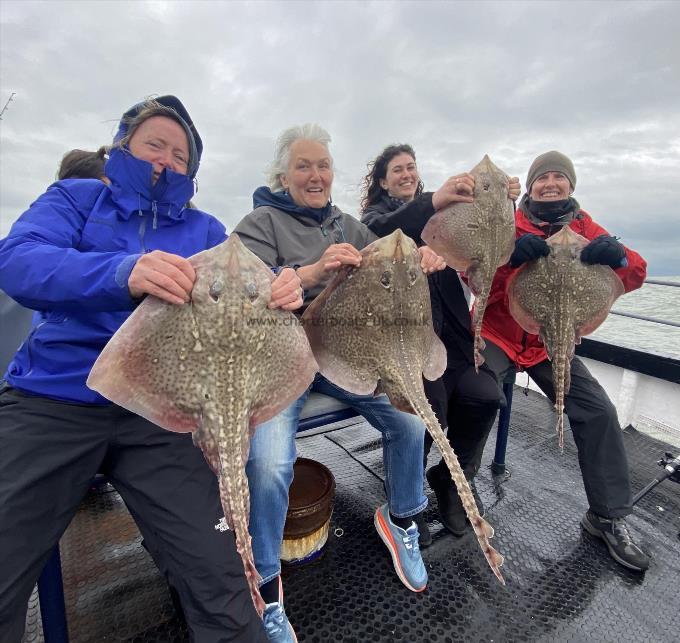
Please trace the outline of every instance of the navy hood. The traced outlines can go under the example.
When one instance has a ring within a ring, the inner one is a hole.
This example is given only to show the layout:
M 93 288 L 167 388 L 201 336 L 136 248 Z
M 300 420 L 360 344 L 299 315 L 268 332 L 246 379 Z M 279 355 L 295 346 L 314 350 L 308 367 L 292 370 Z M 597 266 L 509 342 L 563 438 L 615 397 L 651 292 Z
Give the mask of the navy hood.
M 253 209 L 264 206 L 270 206 L 286 212 L 290 214 L 296 214 L 310 217 L 321 223 L 327 218 L 331 211 L 332 205 L 330 201 L 322 208 L 313 208 L 297 206 L 288 193 L 282 191 L 272 192 L 270 188 L 266 186 L 261 186 L 254 191 L 253 198 Z
M 202 140 L 187 110 L 177 97 L 170 95 L 164 95 L 150 100 L 157 102 L 169 110 L 168 115 L 176 120 L 184 128 L 189 144 L 189 153 L 188 174 L 192 179 L 197 173 L 203 149 Z M 148 100 L 135 105 L 126 111 L 121 118 L 117 132 L 113 140 L 114 144 L 118 142 L 128 133 L 130 123 L 139 113 Z

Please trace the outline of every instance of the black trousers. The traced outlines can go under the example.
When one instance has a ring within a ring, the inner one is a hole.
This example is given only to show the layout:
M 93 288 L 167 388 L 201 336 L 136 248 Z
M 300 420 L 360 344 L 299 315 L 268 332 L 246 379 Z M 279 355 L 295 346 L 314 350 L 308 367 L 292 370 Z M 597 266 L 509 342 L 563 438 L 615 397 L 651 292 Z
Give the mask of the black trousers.
M 23 634 L 28 598 L 48 557 L 73 517 L 96 472 L 105 473 L 121 495 L 136 522 L 159 569 L 179 596 L 192 641 L 200 643 L 267 641 L 262 624 L 255 611 L 246 582 L 242 561 L 236 550 L 233 533 L 214 529 L 223 515 L 216 478 L 207 465 L 200 450 L 193 445 L 191 435 L 171 433 L 115 405 L 99 406 L 64 403 L 5 388 L 0 395 L 0 642 L 19 643 Z
M 574 357 L 571 363 L 571 383 L 569 392 L 565 397 L 565 409 L 577 448 L 580 468 L 590 509 L 598 515 L 609 518 L 623 517 L 632 511 L 632 500 L 630 474 L 622 433 L 615 408 L 602 387 L 578 358 Z M 487 365 L 495 371 L 500 383 L 514 366 L 502 349 L 487 339 L 484 354 Z M 554 404 L 555 397 L 551 364 L 547 359 L 525 370 L 545 394 Z
M 457 456 L 467 478 L 472 479 L 478 472 L 485 444 L 496 417 L 499 406 L 499 395 L 497 382 L 493 372 L 485 368 L 476 373 L 474 367 L 466 362 L 455 368 L 448 368 L 440 379 L 433 382 L 424 379 L 426 395 L 441 425 L 447 431 L 447 438 Z M 425 459 L 433 442 L 430 434 L 425 432 Z M 439 464 L 444 475 L 450 475 L 443 459 Z

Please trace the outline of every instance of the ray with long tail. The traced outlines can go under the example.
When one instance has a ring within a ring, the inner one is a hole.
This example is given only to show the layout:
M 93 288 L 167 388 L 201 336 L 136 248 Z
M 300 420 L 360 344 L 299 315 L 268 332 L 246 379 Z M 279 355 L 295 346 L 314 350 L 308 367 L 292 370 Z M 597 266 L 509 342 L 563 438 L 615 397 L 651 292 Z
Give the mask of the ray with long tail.
M 420 267 L 420 259 L 415 242 L 399 230 L 374 242 L 362 250 L 362 262 L 360 268 L 344 268 L 309 307 L 303 316 L 303 322 L 321 373 L 332 382 L 350 392 L 363 395 L 384 392 L 396 408 L 419 415 L 437 444 L 451 473 L 482 550 L 496 577 L 504 583 L 500 568 L 504 559 L 489 543 L 494 529 L 480 515 L 470 488 L 458 461 L 441 428 L 425 396 L 422 377 L 433 380 L 441 376 L 446 366 L 446 350 L 433 329 L 427 280 Z
M 88 385 L 112 401 L 170 431 L 193 432 L 193 439 L 218 477 L 225 527 L 233 530 L 255 607 L 261 616 L 265 605 L 258 591 L 259 576 L 254 563 L 249 531 L 249 492 L 245 469 L 251 437 L 256 427 L 286 408 L 306 390 L 313 380 L 317 367 L 303 329 L 292 313 L 269 309 L 273 273 L 232 234 L 225 243 L 189 258 L 197 274 L 189 304 L 174 306 L 150 296 L 135 310 L 105 347 L 90 373 Z

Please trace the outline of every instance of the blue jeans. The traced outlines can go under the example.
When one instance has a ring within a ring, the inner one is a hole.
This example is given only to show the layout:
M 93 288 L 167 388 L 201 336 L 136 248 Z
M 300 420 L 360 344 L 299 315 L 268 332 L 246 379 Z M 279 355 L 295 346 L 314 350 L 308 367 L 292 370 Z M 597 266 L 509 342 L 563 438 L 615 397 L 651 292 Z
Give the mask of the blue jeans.
M 382 433 L 385 485 L 390 512 L 397 517 L 408 517 L 419 513 L 427 506 L 427 500 L 423 491 L 423 445 L 425 426 L 417 416 L 399 411 L 392 406 L 386 395 L 374 396 L 355 395 L 336 386 L 318 374 L 313 383 L 304 394 L 278 415 L 258 427 L 250 443 L 250 453 L 246 469 L 250 490 L 250 527 L 255 565 L 265 583 L 280 574 L 280 550 L 288 505 L 288 492 L 293 476 L 293 466 L 296 459 L 295 437 L 300 414 L 311 390 L 331 396 L 349 405 L 359 413 L 374 427 Z

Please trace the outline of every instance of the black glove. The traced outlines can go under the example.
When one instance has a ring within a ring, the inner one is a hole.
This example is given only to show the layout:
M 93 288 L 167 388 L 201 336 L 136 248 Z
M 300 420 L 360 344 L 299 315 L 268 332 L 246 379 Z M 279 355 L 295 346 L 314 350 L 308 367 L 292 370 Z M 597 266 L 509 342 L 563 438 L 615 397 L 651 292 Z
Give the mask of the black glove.
M 626 256 L 625 248 L 615 237 L 607 235 L 602 235 L 597 237 L 581 250 L 580 258 L 583 263 L 592 264 L 600 264 L 609 266 L 614 269 L 619 268 L 625 265 L 624 260 Z
M 544 239 L 538 235 L 529 233 L 522 236 L 515 241 L 515 248 L 510 258 L 509 262 L 511 267 L 516 268 L 528 261 L 534 260 L 540 257 L 547 256 L 551 250 Z

